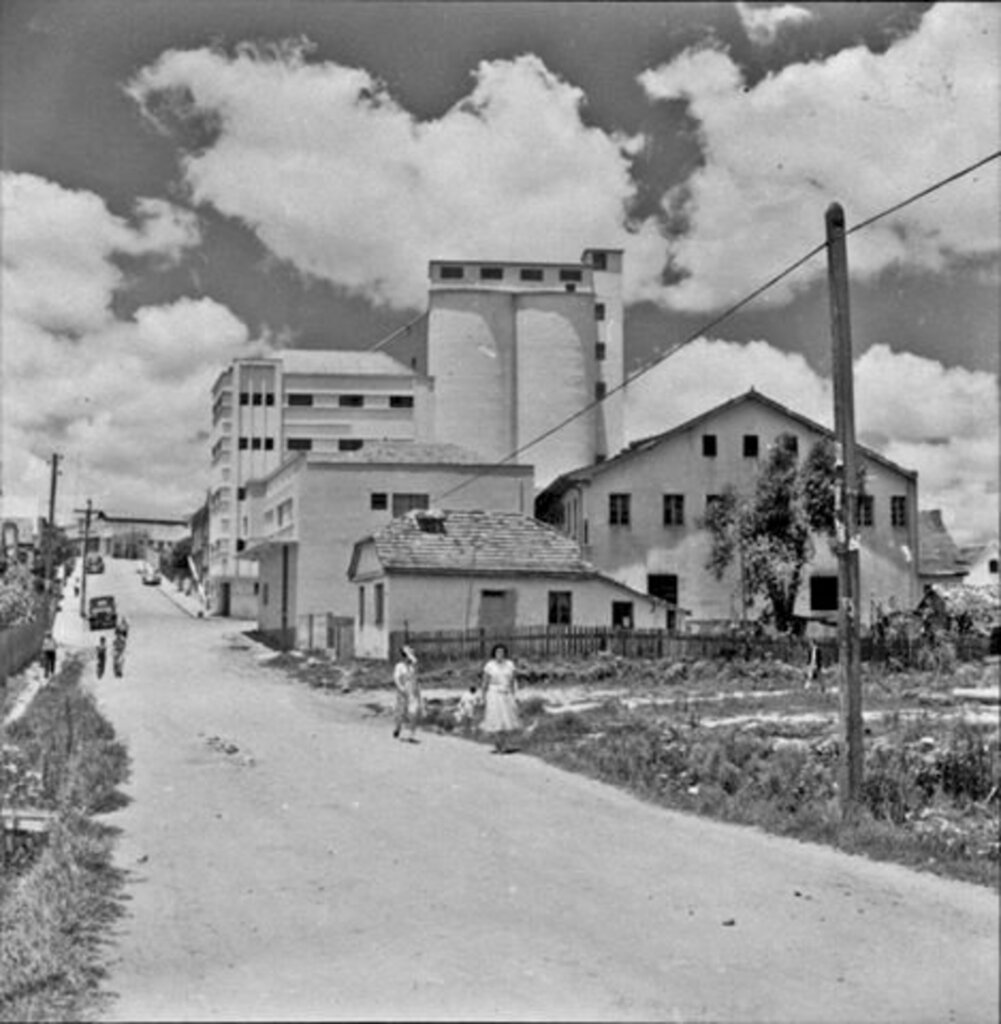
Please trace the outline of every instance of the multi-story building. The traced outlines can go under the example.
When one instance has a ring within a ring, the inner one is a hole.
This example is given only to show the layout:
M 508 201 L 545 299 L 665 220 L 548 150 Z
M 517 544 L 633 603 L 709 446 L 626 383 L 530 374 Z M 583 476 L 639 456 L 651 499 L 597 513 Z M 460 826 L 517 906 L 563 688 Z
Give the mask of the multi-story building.
M 387 348 L 433 378 L 435 390 L 435 440 L 476 448 L 492 462 L 507 458 L 534 465 L 537 486 L 545 485 L 561 473 L 615 454 L 624 445 L 624 349 L 621 250 L 587 249 L 578 262 L 561 263 L 435 260 L 430 263 L 428 313 L 384 341 Z M 529 444 L 565 422 L 563 426 L 536 444 Z
M 301 452 L 328 454 L 357 451 L 373 441 L 390 440 L 414 441 L 430 438 L 433 414 L 431 385 L 427 378 L 382 352 L 285 349 L 271 357 L 235 359 L 219 376 L 213 387 L 213 413 L 209 507 L 208 599 L 211 612 L 255 619 L 257 612 L 257 565 L 240 557 L 250 529 L 246 484 L 275 471 L 288 456 Z
M 752 492 L 769 445 L 782 433 L 794 435 L 802 458 L 817 441 L 832 436 L 828 429 L 752 390 L 663 433 L 635 443 L 615 457 L 563 475 L 537 498 L 536 513 L 582 543 L 584 556 L 603 572 L 634 588 L 665 599 L 673 610 L 668 625 L 681 626 L 678 611 L 687 612 L 691 620 L 737 620 L 743 616 L 743 598 L 738 564 L 718 581 L 706 567 L 711 539 L 700 524 L 707 505 L 729 485 L 747 496 Z M 863 621 L 868 622 L 875 608 L 913 608 L 920 596 L 917 475 L 861 445 L 858 454 L 866 472 L 865 496 L 859 508 L 860 573 Z M 825 538 L 816 538 L 814 559 L 807 565 L 795 612 L 806 617 L 831 616 L 838 608 L 837 560 Z
M 343 653 L 343 642 L 327 639 L 327 623 L 349 627 L 356 612 L 356 594 L 347 574 L 354 543 L 409 511 L 427 509 L 443 500 L 458 509 L 488 509 L 521 513 L 532 512 L 534 497 L 532 466 L 486 464 L 479 455 L 452 445 L 383 442 L 367 445 L 360 450 L 322 454 L 304 452 L 248 486 L 251 534 L 243 554 L 259 565 L 258 628 L 263 632 L 308 647 L 335 646 Z

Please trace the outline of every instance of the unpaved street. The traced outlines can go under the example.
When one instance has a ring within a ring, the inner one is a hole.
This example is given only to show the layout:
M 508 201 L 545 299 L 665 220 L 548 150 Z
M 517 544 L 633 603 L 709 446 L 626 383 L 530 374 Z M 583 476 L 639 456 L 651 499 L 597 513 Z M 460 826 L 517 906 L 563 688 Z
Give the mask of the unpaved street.
M 482 746 L 425 733 L 417 746 L 391 740 L 388 722 L 365 708 L 365 697 L 316 693 L 259 664 L 261 652 L 241 635 L 239 623 L 189 618 L 156 589 L 143 588 L 130 563 L 111 563 L 100 589 L 114 589 L 132 624 L 125 680 L 106 675 L 94 691 L 132 753 L 131 804 L 110 818 L 123 830 L 116 859 L 129 873 L 127 916 L 116 925 L 109 987 L 119 994 L 111 1012 L 117 1019 L 551 1019 L 977 1022 L 998 1019 L 998 902 L 993 892 L 653 808 L 610 788 L 516 755 L 498 758 Z

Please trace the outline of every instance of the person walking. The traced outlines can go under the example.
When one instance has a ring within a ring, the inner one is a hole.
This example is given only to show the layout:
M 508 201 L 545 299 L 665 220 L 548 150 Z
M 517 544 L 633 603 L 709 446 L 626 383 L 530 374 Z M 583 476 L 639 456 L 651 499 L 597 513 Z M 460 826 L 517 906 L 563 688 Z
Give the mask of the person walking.
M 44 637 L 42 647 L 42 656 L 43 670 L 45 678 L 49 678 L 55 673 L 56 663 L 57 648 L 52 631 L 47 631 Z
M 492 649 L 490 658 L 483 668 L 483 683 L 485 706 L 481 730 L 485 734 L 494 736 L 495 752 L 508 753 L 516 749 L 510 745 L 510 735 L 522 728 L 516 702 L 517 690 L 515 665 L 508 656 L 505 644 L 496 644 Z
M 411 646 L 404 645 L 400 651 L 400 659 L 394 668 L 393 680 L 396 691 L 395 721 L 393 733 L 394 738 L 399 738 L 404 725 L 410 729 L 409 742 L 417 742 L 416 731 L 420 719 L 421 697 L 417 674 L 417 658 Z
M 113 656 L 112 663 L 114 676 L 120 679 L 123 675 L 124 669 L 124 660 L 126 644 L 126 634 L 116 629 L 113 644 Z
M 107 652 L 107 646 L 105 637 L 100 636 L 96 649 L 96 672 L 98 679 L 102 678 L 106 668 Z

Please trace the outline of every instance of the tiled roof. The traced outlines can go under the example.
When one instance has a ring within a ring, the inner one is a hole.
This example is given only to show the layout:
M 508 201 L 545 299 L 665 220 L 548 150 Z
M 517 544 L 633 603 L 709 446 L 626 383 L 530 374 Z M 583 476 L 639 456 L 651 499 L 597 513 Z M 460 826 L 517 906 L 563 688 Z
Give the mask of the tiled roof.
M 919 571 L 921 575 L 955 575 L 968 572 L 969 564 L 961 557 L 958 549 L 944 524 L 940 509 L 920 511 L 918 524 L 919 542 Z
M 655 447 L 668 440 L 692 429 L 727 409 L 749 401 L 754 401 L 799 423 L 816 433 L 833 439 L 835 434 L 831 430 L 752 388 L 751 389 L 661 433 L 631 442 L 627 447 L 608 459 L 565 473 L 550 484 L 544 493 L 551 495 L 560 495 L 576 482 L 587 482 L 611 468 Z M 907 477 L 916 478 L 916 471 L 908 470 L 865 445 L 858 444 L 857 448 L 865 457 Z
M 374 535 L 373 539 L 379 560 L 386 571 L 405 571 L 505 573 L 596 577 L 597 571 L 581 557 L 579 545 L 569 537 L 534 519 L 514 512 L 449 510 L 429 513 L 411 512 L 392 521 Z M 421 526 L 434 521 L 436 516 L 441 524 L 441 532 L 429 532 Z
M 325 349 L 301 349 L 287 348 L 274 351 L 273 356 L 280 359 L 285 373 L 329 374 L 342 375 L 388 375 L 410 377 L 416 376 L 415 372 L 384 352 Z
M 490 460 L 481 454 L 453 444 L 398 441 L 374 441 L 366 440 L 362 448 L 352 451 L 325 453 L 310 453 L 307 458 L 310 464 L 335 463 L 394 463 L 452 465 L 481 465 L 492 464 Z M 531 467 L 513 465 L 508 468 L 530 471 Z

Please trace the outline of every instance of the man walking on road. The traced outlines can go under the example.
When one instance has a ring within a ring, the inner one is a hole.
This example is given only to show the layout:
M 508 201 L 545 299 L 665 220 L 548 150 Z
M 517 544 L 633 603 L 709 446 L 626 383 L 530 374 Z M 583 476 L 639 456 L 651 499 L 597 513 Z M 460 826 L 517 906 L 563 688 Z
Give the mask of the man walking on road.
M 43 669 L 45 678 L 49 678 L 55 673 L 57 649 L 53 634 L 50 630 L 45 635 L 42 646 L 42 655 Z

